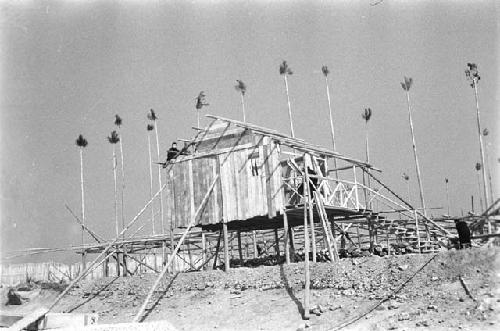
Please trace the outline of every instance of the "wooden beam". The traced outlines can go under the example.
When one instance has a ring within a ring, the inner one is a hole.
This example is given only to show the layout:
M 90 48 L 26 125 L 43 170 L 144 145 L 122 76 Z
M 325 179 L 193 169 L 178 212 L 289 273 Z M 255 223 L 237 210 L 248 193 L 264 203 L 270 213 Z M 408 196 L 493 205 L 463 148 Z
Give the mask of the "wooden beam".
M 243 263 L 243 256 L 241 240 L 241 231 L 237 231 L 238 248 L 239 254 L 240 263 Z
M 288 218 L 286 213 L 285 208 L 282 208 L 283 221 L 284 227 L 284 244 L 285 258 L 286 264 L 290 264 L 290 256 L 289 233 Z
M 230 261 L 228 245 L 229 245 L 227 224 L 224 220 L 223 225 L 223 230 L 224 250 L 224 257 L 225 271 L 231 270 L 230 269 Z
M 116 238 L 108 244 L 108 245 L 94 260 L 89 266 L 85 268 L 83 272 L 72 281 L 65 289 L 54 301 L 49 308 L 49 310 L 53 308 L 62 298 L 63 296 L 67 294 L 69 290 L 73 288 L 73 287 L 78 281 L 82 279 L 86 272 L 96 265 L 97 261 L 103 257 L 108 251 L 120 238 L 139 218 L 144 212 L 152 202 L 160 193 L 166 186 L 164 184 L 160 189 L 145 205 L 126 227 L 125 226 Z
M 275 245 L 275 249 L 278 259 L 280 256 L 280 251 L 279 242 L 278 229 L 276 228 L 275 230 L 274 228 Z
M 324 236 L 325 236 L 327 247 L 331 260 L 331 262 L 340 260 L 336 249 L 333 249 L 331 236 L 329 234 L 328 230 L 328 226 L 324 213 L 325 213 L 324 208 L 320 199 L 318 192 L 315 192 L 316 207 L 320 218 Z
M 172 263 L 180 248 L 180 247 L 188 234 L 190 230 L 195 224 L 197 218 L 200 212 L 204 206 L 212 192 L 214 188 L 219 176 L 215 177 L 210 187 L 206 193 L 202 201 L 197 209 L 184 233 L 178 242 L 167 263 L 163 268 L 149 292 L 139 311 L 134 318 L 133 322 L 139 322 L 144 312 L 149 301 L 150 301 L 160 282 L 166 273 L 169 267 Z

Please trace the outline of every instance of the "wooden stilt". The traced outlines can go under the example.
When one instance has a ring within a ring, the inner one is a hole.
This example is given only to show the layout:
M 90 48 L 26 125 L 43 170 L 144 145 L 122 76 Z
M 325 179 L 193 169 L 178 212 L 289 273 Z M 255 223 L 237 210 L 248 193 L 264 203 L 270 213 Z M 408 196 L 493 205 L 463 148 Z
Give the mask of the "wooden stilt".
M 252 232 L 253 246 L 254 254 L 254 258 L 258 258 L 258 254 L 257 243 L 256 231 L 254 229 Z
M 190 268 L 196 269 L 195 268 L 194 264 L 193 266 L 193 261 L 192 257 L 190 244 L 189 240 L 186 240 L 186 244 L 188 253 L 188 256 Z
M 294 250 L 297 245 L 296 244 L 295 234 L 295 230 L 292 226 L 290 229 L 290 243 Z
M 217 266 L 217 260 L 219 255 L 221 239 L 223 235 L 223 232 L 221 228 L 219 231 L 219 235 L 217 243 L 216 248 L 214 259 L 213 268 L 215 270 Z
M 309 218 L 310 227 L 311 235 L 312 257 L 312 260 L 315 264 L 317 261 L 317 253 L 316 240 L 315 231 L 314 220 L 312 200 L 313 199 L 309 198 L 309 204 L 308 208 Z
M 120 253 L 117 251 L 115 256 L 116 264 L 116 276 L 119 277 L 121 276 L 120 258 Z
M 369 216 L 367 216 L 367 220 L 369 233 L 369 249 L 370 253 L 373 253 L 374 244 L 373 241 L 373 228 L 372 219 L 371 215 Z
M 206 255 L 207 246 L 206 243 L 206 237 L 205 233 L 202 232 L 201 236 L 202 238 L 202 269 L 205 270 L 206 268 L 206 262 L 207 264 Z
M 361 245 L 362 243 L 360 231 L 359 226 L 359 222 L 356 226 L 356 230 L 358 239 L 358 243 L 359 249 L 361 249 Z
M 290 246 L 291 262 L 295 262 L 295 246 L 296 248 L 295 239 L 295 232 L 292 226 L 291 228 L 290 226 L 289 230 Z
M 278 229 L 274 229 L 275 243 L 275 250 L 278 257 L 279 259 L 280 255 L 279 238 L 278 233 Z
M 122 254 L 123 273 L 123 277 L 127 277 L 128 270 L 127 268 L 126 255 L 127 257 L 126 251 L 127 253 L 126 246 L 125 246 L 123 247 L 124 251 Z
M 285 210 L 283 208 L 282 212 L 283 216 L 284 230 L 284 244 L 285 258 L 286 264 L 290 264 L 290 254 L 289 235 L 288 218 Z
M 421 245 L 420 238 L 419 223 L 418 216 L 416 210 L 414 210 L 415 224 L 416 228 L 417 246 L 418 252 L 421 253 Z
M 240 262 L 242 265 L 243 261 L 243 255 L 241 239 L 241 231 L 239 231 L 237 232 L 238 248 Z
M 83 251 L 82 256 L 82 271 L 86 269 L 86 251 Z
M 229 250 L 228 231 L 227 224 L 225 221 L 223 224 L 223 230 L 224 250 L 224 257 L 225 271 L 231 270 L 230 269 L 230 263 Z
M 390 255 L 391 251 L 389 239 L 389 228 L 387 228 L 386 233 L 386 242 L 388 255 Z
M 105 259 L 105 261 L 103 265 L 103 277 L 108 277 L 109 275 L 109 259 Z

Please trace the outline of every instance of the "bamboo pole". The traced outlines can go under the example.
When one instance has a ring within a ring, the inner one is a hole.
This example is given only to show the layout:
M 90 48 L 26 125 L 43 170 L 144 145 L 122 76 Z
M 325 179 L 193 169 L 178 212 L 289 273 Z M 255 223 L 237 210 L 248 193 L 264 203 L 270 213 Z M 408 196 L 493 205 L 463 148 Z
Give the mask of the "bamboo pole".
M 83 247 L 84 241 L 84 236 L 85 216 L 85 208 L 84 189 L 83 168 L 83 147 L 80 147 L 80 166 L 81 174 L 80 178 L 81 188 L 81 206 L 82 220 L 81 239 L 81 243 Z M 82 267 L 85 268 L 86 262 L 85 255 L 86 254 L 82 253 Z
M 419 186 L 419 190 L 420 198 L 424 216 L 427 218 L 427 212 L 425 203 L 423 190 L 423 186 L 420 169 L 417 154 L 415 138 L 413 125 L 411 109 L 410 102 L 409 87 L 406 91 L 408 109 L 409 121 L 412 139 L 412 143 L 413 151 L 415 162 L 417 177 L 418 182 Z M 427 224 L 425 221 L 424 225 L 426 230 L 427 240 L 428 241 L 430 240 L 430 236 Z
M 151 140 L 150 135 L 148 130 L 148 141 L 149 161 L 150 181 L 150 197 L 154 196 L 153 195 L 153 180 L 152 163 L 151 144 Z M 152 234 L 155 235 L 155 216 L 153 205 L 151 205 L 151 218 L 152 230 Z
M 117 165 L 116 154 L 116 150 L 115 143 L 112 143 L 113 147 L 113 165 L 114 185 L 114 198 L 115 196 L 114 204 L 114 208 L 115 226 L 115 230 L 117 236 L 119 232 L 118 218 L 117 197 L 117 171 L 116 169 Z
M 483 189 L 485 204 L 486 207 L 490 201 L 487 187 L 487 183 L 485 165 L 485 161 L 483 141 L 481 132 L 480 117 L 478 98 L 477 80 L 473 78 L 473 85 L 475 97 L 476 105 L 476 113 L 479 142 L 480 147 L 481 165 L 482 165 L 481 169 L 483 181 Z M 491 222 L 488 220 L 488 233 L 492 233 Z
M 95 241 L 99 243 L 104 241 L 104 239 L 98 235 L 93 231 L 78 218 L 78 217 L 71 209 L 66 203 L 65 206 L 67 210 L 68 210 L 77 222 L 78 223 L 79 223 L 84 230 L 89 233 L 89 234 Z
M 419 224 L 418 218 L 416 210 L 414 210 L 415 224 L 416 228 L 417 244 L 417 248 L 419 252 L 420 254 L 421 252 L 421 243 L 420 239 Z
M 308 203 L 309 203 L 308 210 L 309 216 L 309 220 L 311 231 L 311 235 L 312 255 L 313 255 L 312 260 L 315 264 L 317 261 L 317 247 L 316 243 L 315 226 L 314 222 L 313 207 L 312 200 L 310 197 Z
M 308 217 L 308 207 L 309 191 L 308 178 L 307 171 L 305 171 L 306 177 L 306 185 L 304 185 L 304 191 L 306 200 L 304 204 L 304 247 L 305 257 L 304 261 L 305 267 L 305 277 L 304 300 L 304 319 L 308 320 L 310 317 L 310 310 L 309 312 L 310 304 L 310 276 L 309 253 L 309 246 L 308 223 L 307 219 Z
M 167 263 L 163 268 L 161 272 L 155 281 L 146 298 L 135 317 L 134 316 L 133 322 L 140 322 L 139 320 L 144 312 L 149 301 L 150 301 L 160 282 L 168 270 L 169 267 L 172 263 L 186 237 L 191 229 L 195 224 L 197 218 L 199 214 L 212 192 L 219 177 L 218 174 L 214 179 L 210 187 L 204 197 L 202 201 L 197 209 L 184 233 L 178 242 Z
M 161 222 L 162 234 L 165 234 L 164 221 L 163 199 L 162 191 L 161 189 L 160 192 L 160 208 Z M 161 162 L 160 157 L 160 148 L 159 144 L 158 127 L 157 121 L 155 121 L 155 133 L 156 137 L 157 157 L 157 162 Z M 158 178 L 159 186 L 162 187 L 162 182 L 161 169 L 162 168 L 158 167 Z
M 286 91 L 288 108 L 288 113 L 290 122 L 291 136 L 295 138 L 293 123 L 292 115 L 291 110 L 291 105 L 289 95 L 289 91 L 287 77 L 287 73 L 286 73 L 282 76 L 284 76 L 284 79 Z
M 77 276 L 55 300 L 49 308 L 49 310 L 53 308 L 62 298 L 85 274 L 89 270 L 96 265 L 97 261 L 105 255 L 111 247 L 117 243 L 122 233 L 120 233 L 114 240 L 109 243 L 106 247 L 91 263 L 88 267 L 81 272 L 79 276 Z M 164 185 L 146 204 L 132 220 L 122 231 L 123 233 L 127 231 L 139 218 L 144 212 L 152 202 L 160 193 L 165 187 Z M 115 252 L 111 252 L 108 256 L 112 255 Z
M 329 112 L 329 117 L 331 134 L 332 144 L 333 151 L 336 152 L 335 136 L 335 132 L 334 128 L 332 111 L 329 84 L 327 74 L 325 74 L 325 79 L 327 96 Z M 336 158 L 333 158 L 334 169 L 338 168 L 337 167 Z M 338 173 L 339 172 L 335 171 L 335 178 L 338 179 Z
M 243 115 L 243 122 L 246 122 L 246 115 L 245 108 L 244 97 L 243 93 L 239 93 L 241 94 L 241 100 Z

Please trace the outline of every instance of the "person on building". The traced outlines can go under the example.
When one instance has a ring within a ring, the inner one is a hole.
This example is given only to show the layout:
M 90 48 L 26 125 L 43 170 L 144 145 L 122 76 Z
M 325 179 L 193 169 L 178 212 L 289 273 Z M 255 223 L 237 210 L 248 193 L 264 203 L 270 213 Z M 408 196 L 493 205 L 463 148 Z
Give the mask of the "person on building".
M 168 149 L 167 154 L 167 162 L 176 158 L 180 153 L 180 152 L 177 147 L 177 143 L 175 142 L 173 142 L 171 146 L 172 147 Z
M 456 219 L 455 221 L 455 225 L 458 233 L 459 239 L 459 249 L 468 248 L 472 247 L 471 246 L 471 233 L 469 228 L 467 224 L 464 219 Z

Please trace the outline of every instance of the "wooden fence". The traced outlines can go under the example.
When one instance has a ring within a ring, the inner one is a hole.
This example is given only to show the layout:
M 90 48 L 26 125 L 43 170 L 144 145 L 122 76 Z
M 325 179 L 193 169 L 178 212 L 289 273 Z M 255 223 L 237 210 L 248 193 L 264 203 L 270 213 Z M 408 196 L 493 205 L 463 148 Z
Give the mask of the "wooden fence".
M 0 284 L 8 286 L 14 286 L 29 280 L 33 281 L 52 282 L 68 282 L 77 276 L 82 270 L 82 263 L 67 264 L 52 262 L 43 262 L 41 263 L 7 264 L 0 264 Z M 142 265 L 131 259 L 127 259 L 127 268 L 130 272 L 147 273 L 152 273 L 154 268 L 161 269 L 161 254 L 150 254 L 146 255 L 134 255 L 135 258 L 148 266 Z M 173 262 L 173 268 L 177 271 L 186 271 L 191 268 L 189 261 L 192 260 L 191 265 L 196 268 L 202 266 L 202 260 L 199 255 L 193 254 L 189 257 L 187 253 L 179 253 L 175 258 Z M 102 278 L 104 275 L 103 268 L 103 264 L 101 264 L 84 278 L 91 279 Z M 108 276 L 113 277 L 117 276 L 116 263 L 112 258 L 108 265 Z

